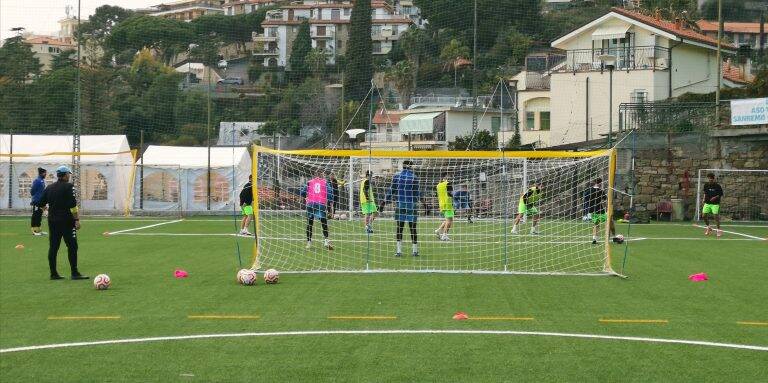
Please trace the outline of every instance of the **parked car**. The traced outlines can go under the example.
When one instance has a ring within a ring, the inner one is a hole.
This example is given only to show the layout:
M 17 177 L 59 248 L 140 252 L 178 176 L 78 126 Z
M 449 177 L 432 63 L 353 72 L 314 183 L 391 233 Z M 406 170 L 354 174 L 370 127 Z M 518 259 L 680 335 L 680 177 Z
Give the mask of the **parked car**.
M 242 78 L 238 77 L 226 77 L 228 78 L 224 78 L 217 81 L 217 84 L 226 85 L 244 85 L 244 82 Z

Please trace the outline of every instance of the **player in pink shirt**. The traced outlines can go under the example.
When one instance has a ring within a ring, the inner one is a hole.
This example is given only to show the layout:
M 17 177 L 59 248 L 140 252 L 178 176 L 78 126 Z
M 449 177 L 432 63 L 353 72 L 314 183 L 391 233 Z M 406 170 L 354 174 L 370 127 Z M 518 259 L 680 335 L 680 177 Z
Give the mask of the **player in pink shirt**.
M 331 201 L 333 196 L 333 191 L 325 177 L 325 171 L 322 169 L 318 169 L 314 178 L 308 181 L 306 188 L 302 193 L 305 197 L 307 213 L 307 225 L 306 229 L 307 243 L 306 248 L 311 249 L 314 219 L 320 219 L 324 238 L 324 246 L 329 250 L 334 250 L 329 239 L 329 233 L 327 219 L 327 210 L 329 201 Z

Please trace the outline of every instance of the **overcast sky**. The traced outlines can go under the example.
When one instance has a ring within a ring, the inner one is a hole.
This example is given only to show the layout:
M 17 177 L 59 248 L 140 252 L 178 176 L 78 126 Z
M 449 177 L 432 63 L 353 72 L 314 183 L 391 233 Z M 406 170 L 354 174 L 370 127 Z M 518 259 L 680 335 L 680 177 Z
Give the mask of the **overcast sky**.
M 9 29 L 16 27 L 24 27 L 29 32 L 37 34 L 51 34 L 58 31 L 57 21 L 65 17 L 65 7 L 69 5 L 73 6 L 73 16 L 77 15 L 77 0 L 0 0 L 0 39 L 5 39 L 14 35 Z M 81 0 L 81 18 L 86 19 L 98 7 L 105 4 L 120 6 L 126 8 L 140 8 L 167 2 L 166 0 Z

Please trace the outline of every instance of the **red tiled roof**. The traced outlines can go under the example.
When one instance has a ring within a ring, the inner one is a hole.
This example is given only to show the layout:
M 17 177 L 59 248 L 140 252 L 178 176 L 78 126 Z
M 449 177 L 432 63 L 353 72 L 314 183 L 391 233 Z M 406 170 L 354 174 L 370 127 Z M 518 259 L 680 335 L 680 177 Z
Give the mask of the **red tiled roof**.
M 638 12 L 616 7 L 611 9 L 613 12 L 643 23 L 656 28 L 675 35 L 682 39 L 686 39 L 712 46 L 717 46 L 717 41 L 716 39 L 695 31 L 689 28 L 679 27 L 673 22 L 662 19 L 656 19 L 655 17 L 643 14 Z M 735 47 L 727 43 L 720 44 L 725 48 L 735 48 Z
M 23 41 L 29 44 L 45 44 L 55 46 L 74 46 L 74 44 L 66 40 L 51 36 L 43 36 L 35 35 L 28 38 Z
M 380 108 L 375 114 L 372 120 L 372 124 L 387 125 L 398 125 L 401 118 L 403 113 L 401 113 L 389 110 L 385 112 L 384 108 Z
M 724 32 L 738 33 L 759 34 L 760 32 L 760 23 L 754 22 L 724 22 Z M 704 32 L 718 32 L 718 22 L 716 21 L 699 20 L 697 23 L 698 27 Z
M 728 61 L 723 62 L 722 68 L 722 72 L 723 78 L 730 81 L 741 84 L 748 84 L 749 82 L 745 77 L 743 71 L 739 67 L 732 64 L 730 60 L 726 60 Z

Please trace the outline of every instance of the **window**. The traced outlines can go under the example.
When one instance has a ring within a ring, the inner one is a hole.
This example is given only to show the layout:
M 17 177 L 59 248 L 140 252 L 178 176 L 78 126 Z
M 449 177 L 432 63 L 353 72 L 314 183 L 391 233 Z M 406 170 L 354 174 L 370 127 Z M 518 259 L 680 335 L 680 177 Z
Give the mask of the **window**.
M 631 94 L 630 101 L 631 99 L 631 103 L 643 103 L 648 102 L 648 93 L 646 90 L 642 89 L 635 89 Z
M 525 129 L 528 130 L 535 130 L 535 112 L 526 112 L 526 118 Z
M 317 26 L 316 29 L 316 36 L 326 36 L 326 26 Z
M 331 12 L 331 19 L 334 20 L 339 20 L 340 18 L 340 10 L 338 9 L 332 9 Z
M 179 202 L 179 184 L 178 180 L 171 172 L 165 171 L 159 171 L 144 177 L 143 187 L 144 201 L 167 202 Z
M 371 29 L 372 32 L 372 36 L 376 36 L 381 34 L 381 29 L 382 29 L 380 25 L 373 25 Z
M 492 117 L 491 120 L 491 130 L 494 134 L 499 132 L 501 124 L 501 118 L 499 117 Z
M 338 40 L 337 42 L 336 40 L 336 48 L 337 50 L 341 50 L 343 45 L 342 42 L 343 42 L 342 40 Z
M 18 190 L 18 198 L 31 198 L 31 187 L 33 179 L 27 172 L 23 172 L 18 178 L 17 186 Z
M 373 53 L 381 53 L 382 51 L 382 45 L 380 41 L 374 41 L 373 44 Z
M 108 200 L 108 186 L 106 178 L 103 174 L 95 170 L 88 169 L 86 172 L 86 179 L 88 183 L 86 186 L 87 190 L 87 196 L 90 196 L 90 200 Z
M 324 40 L 317 40 L 316 43 L 316 48 L 319 49 L 324 50 L 326 47 L 326 41 Z
M 344 8 L 343 15 L 346 16 L 350 16 L 351 10 L 350 8 Z
M 550 129 L 550 112 L 540 112 L 540 130 L 547 131 L 551 130 Z

